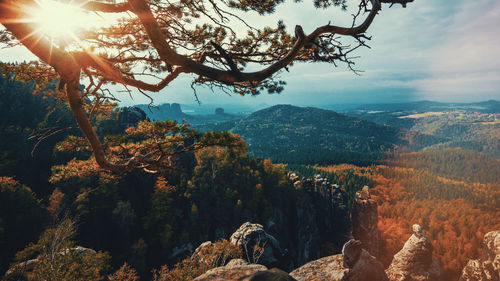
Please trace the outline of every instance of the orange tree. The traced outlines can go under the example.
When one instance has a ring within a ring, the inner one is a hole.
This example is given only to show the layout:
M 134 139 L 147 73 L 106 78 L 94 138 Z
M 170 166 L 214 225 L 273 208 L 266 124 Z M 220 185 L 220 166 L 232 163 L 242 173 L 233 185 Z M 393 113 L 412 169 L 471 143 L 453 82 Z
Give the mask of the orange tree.
M 169 151 L 161 146 L 168 142 L 164 134 L 159 142 L 146 144 L 157 149 L 153 155 L 138 148 L 114 148 L 121 151 L 112 157 L 92 127 L 92 116 L 115 100 L 111 92 L 104 87 L 109 84 L 121 84 L 132 94 L 131 87 L 146 95 L 147 91 L 158 92 L 182 74 L 194 74 L 192 84 L 207 84 L 241 94 L 257 94 L 262 91 L 280 92 L 285 82 L 277 80 L 276 75 L 288 66 L 298 61 L 312 62 L 345 63 L 352 69 L 351 52 L 365 45 L 369 37 L 365 34 L 384 3 L 392 5 L 399 4 L 404 7 L 414 0 L 361 0 L 353 1 L 356 8 L 351 26 L 343 27 L 330 24 L 319 26 L 307 35 L 299 24 L 295 26 L 295 34 L 288 34 L 282 21 L 275 27 L 255 28 L 240 15 L 242 11 L 255 11 L 262 15 L 274 13 L 283 0 L 134 0 L 116 1 L 60 0 L 61 5 L 72 5 L 91 13 L 97 13 L 104 17 L 122 15 L 112 25 L 67 35 L 63 38 L 56 38 L 39 27 L 50 22 L 52 28 L 69 28 L 76 24 L 77 18 L 69 17 L 64 9 L 46 16 L 41 12 L 48 9 L 58 9 L 53 0 L 0 0 L 0 22 L 5 28 L 0 35 L 1 41 L 8 45 L 22 44 L 40 59 L 41 63 L 32 63 L 8 70 L 9 76 L 13 71 L 19 79 L 42 81 L 57 79 L 59 83 L 56 92 L 60 98 L 66 100 L 99 166 L 110 171 L 121 172 L 139 167 L 150 168 L 162 164 L 169 156 Z M 313 0 L 315 8 L 328 8 L 334 6 L 347 7 L 347 0 Z M 236 21 L 248 26 L 248 32 L 241 36 L 232 25 Z M 342 37 L 351 38 L 355 44 L 342 44 Z M 166 130 L 170 133 L 184 129 L 171 127 Z M 153 82 L 145 77 L 155 77 L 158 81 Z

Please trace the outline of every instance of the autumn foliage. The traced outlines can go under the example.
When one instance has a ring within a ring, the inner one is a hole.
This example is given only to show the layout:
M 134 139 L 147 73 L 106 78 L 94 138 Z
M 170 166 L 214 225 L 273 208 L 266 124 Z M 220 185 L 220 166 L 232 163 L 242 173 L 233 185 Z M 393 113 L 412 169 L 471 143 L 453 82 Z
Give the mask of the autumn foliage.
M 403 246 L 412 233 L 411 226 L 416 223 L 420 224 L 425 232 L 432 241 L 434 248 L 433 254 L 438 258 L 445 271 L 445 280 L 457 280 L 462 269 L 469 259 L 475 259 L 480 257 L 482 253 L 482 247 L 481 242 L 484 234 L 497 228 L 500 224 L 500 187 L 498 183 L 484 182 L 472 182 L 464 181 L 465 178 L 484 179 L 490 179 L 494 176 L 481 175 L 474 171 L 479 169 L 485 173 L 491 169 L 482 169 L 478 166 L 474 170 L 465 168 L 457 175 L 452 173 L 456 166 L 467 167 L 464 163 L 457 161 L 449 161 L 448 165 L 438 170 L 435 164 L 423 165 L 425 157 L 430 158 L 434 161 L 447 161 L 441 157 L 449 154 L 444 152 L 439 159 L 438 153 L 412 154 L 390 161 L 393 167 L 381 165 L 366 168 L 349 165 L 341 165 L 325 167 L 316 167 L 320 171 L 337 172 L 349 169 L 360 175 L 369 177 L 371 187 L 370 192 L 373 198 L 377 201 L 379 218 L 378 227 L 380 235 L 380 259 L 384 266 L 388 266 L 394 256 Z M 413 159 L 410 163 L 400 159 Z M 471 155 L 474 153 L 466 152 L 461 155 Z M 460 161 L 470 160 L 466 157 Z M 482 166 L 489 163 L 483 161 Z M 409 168 L 408 164 L 412 166 L 417 168 Z M 479 156 L 474 155 L 473 159 Z

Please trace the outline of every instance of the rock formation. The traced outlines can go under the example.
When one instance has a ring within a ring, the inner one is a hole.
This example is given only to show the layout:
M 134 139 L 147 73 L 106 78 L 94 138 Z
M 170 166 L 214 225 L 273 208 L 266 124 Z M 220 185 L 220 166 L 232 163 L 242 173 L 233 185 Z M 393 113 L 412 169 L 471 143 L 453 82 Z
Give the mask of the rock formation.
M 477 260 L 470 260 L 464 268 L 461 275 L 460 281 L 500 281 L 500 230 L 496 230 L 498 231 L 493 231 L 486 234 L 483 239 L 483 255 L 481 259 Z
M 275 268 L 268 270 L 265 266 L 256 264 L 250 264 L 241 259 L 233 259 L 225 266 L 212 269 L 193 280 L 196 281 L 232 281 L 236 280 L 243 281 L 295 281 L 292 277 L 285 272 Z
M 430 241 L 417 223 L 413 227 L 413 233 L 404 246 L 394 257 L 391 264 L 386 271 L 387 275 L 391 281 L 436 281 L 441 279 L 442 274 L 442 270 L 436 258 L 432 256 L 433 247 Z
M 224 115 L 225 111 L 224 113 L 224 109 L 219 107 L 220 108 L 216 108 L 215 111 L 215 115 Z
M 291 269 L 304 264 L 312 260 L 314 260 L 320 257 L 320 239 L 319 235 L 320 231 L 314 216 L 311 216 L 311 212 L 314 212 L 314 210 L 308 209 L 304 206 L 299 206 L 296 208 L 297 226 L 297 241 L 301 242 L 296 244 L 295 260 L 295 264 Z
M 372 256 L 379 257 L 379 237 L 377 225 L 378 223 L 378 218 L 377 203 L 370 198 L 369 189 L 366 185 L 361 191 L 356 192 L 354 204 L 352 212 L 352 227 L 353 225 L 352 233 L 355 238 L 363 243 L 363 248 L 367 250 Z
M 242 278 L 254 275 L 256 273 L 265 271 L 268 269 L 264 266 L 259 264 L 249 264 L 241 259 L 232 259 L 227 265 L 220 267 L 214 268 L 208 271 L 202 275 L 197 277 L 194 281 L 223 280 L 239 280 Z
M 320 253 L 321 247 L 327 242 L 334 247 L 334 252 L 331 254 L 340 252 L 344 243 L 350 239 L 351 224 L 346 204 L 346 193 L 337 185 L 331 183 L 320 175 L 315 175 L 313 179 L 300 178 L 292 172 L 289 176 L 296 189 L 305 193 L 301 196 L 308 196 L 312 204 L 299 204 L 295 207 L 297 220 L 297 240 L 302 242 L 296 245 L 295 260 L 295 267 L 302 265 L 321 256 Z
M 172 103 L 171 105 L 170 103 L 170 114 L 179 116 L 183 114 L 183 112 L 182 112 L 180 104 L 176 103 Z
M 306 264 L 290 273 L 292 277 L 299 281 L 356 281 L 386 281 L 388 280 L 381 263 L 374 257 L 362 248 L 360 241 L 352 239 L 345 244 L 341 254 L 325 257 L 315 261 Z
M 191 256 L 192 259 L 196 259 L 200 258 L 200 254 L 205 250 L 213 247 L 214 245 L 211 241 L 208 241 L 204 242 L 197 247 Z
M 241 247 L 243 253 L 243 257 L 252 263 L 256 263 L 268 266 L 276 266 L 284 254 L 279 245 L 279 242 L 271 235 L 265 232 L 262 225 L 258 224 L 253 224 L 249 222 L 245 222 L 238 230 L 231 235 L 230 242 Z
M 122 129 L 123 130 L 127 128 L 132 126 L 136 126 L 139 122 L 147 119 L 147 116 L 145 112 L 141 109 L 137 107 L 131 106 L 133 107 L 123 107 L 119 109 L 118 116 L 118 120 L 119 124 Z

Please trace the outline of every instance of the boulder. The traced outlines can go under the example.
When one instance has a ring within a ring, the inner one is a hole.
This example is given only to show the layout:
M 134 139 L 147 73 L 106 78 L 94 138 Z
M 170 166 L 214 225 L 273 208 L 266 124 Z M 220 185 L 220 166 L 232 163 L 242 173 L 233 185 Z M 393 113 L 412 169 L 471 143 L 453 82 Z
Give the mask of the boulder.
M 477 260 L 470 260 L 464 268 L 461 275 L 460 281 L 500 281 L 500 230 L 487 233 L 484 237 L 483 242 L 483 255 L 481 259 Z
M 374 281 L 388 281 L 387 277 L 380 262 L 368 252 L 362 248 L 362 242 L 352 239 L 343 246 L 342 254 L 325 257 L 308 263 L 301 267 L 296 269 L 289 275 L 299 281 L 363 281 L 367 280 Z
M 377 225 L 378 223 L 378 218 L 377 203 L 371 199 L 368 186 L 366 186 L 360 191 L 356 192 L 352 213 L 352 223 L 353 229 L 352 233 L 354 238 L 362 242 L 364 248 L 373 256 L 378 257 L 379 253 L 379 237 Z
M 265 232 L 263 226 L 259 224 L 253 224 L 249 222 L 245 222 L 238 230 L 231 235 L 230 242 L 241 247 L 243 253 L 243 257 L 253 263 L 256 263 L 271 267 L 272 266 L 276 266 L 284 255 L 284 251 L 280 248 L 279 243 L 273 236 Z
M 196 281 L 232 281 L 236 280 L 241 281 L 296 281 L 290 275 L 279 269 L 275 268 L 268 270 L 264 265 L 250 264 L 241 259 L 233 259 L 225 266 L 212 269 L 193 280 Z
M 297 281 L 287 273 L 281 270 L 276 268 L 272 268 L 272 269 L 265 271 L 256 273 L 243 280 L 250 281 Z
M 191 259 L 199 259 L 200 257 L 201 252 L 207 249 L 212 248 L 214 244 L 210 241 L 205 241 L 207 242 L 204 242 L 197 247 L 191 256 Z
M 413 233 L 404 246 L 394 257 L 390 265 L 386 271 L 387 275 L 391 281 L 436 281 L 441 279 L 443 271 L 436 258 L 432 256 L 433 247 L 429 239 L 421 229 L 420 225 L 416 224 L 413 227 Z
M 215 281 L 232 280 L 246 280 L 243 278 L 248 278 L 256 273 L 265 271 L 268 269 L 264 266 L 259 264 L 249 264 L 245 261 L 241 259 L 232 259 L 227 265 L 220 267 L 214 268 L 199 276 L 193 280 L 198 281 L 206 281 L 211 280 Z
M 133 107 L 123 107 L 119 109 L 118 114 L 118 119 L 120 126 L 124 129 L 125 129 L 132 126 L 137 126 L 137 125 L 140 121 L 147 120 L 147 114 L 141 109 L 137 107 L 131 106 Z

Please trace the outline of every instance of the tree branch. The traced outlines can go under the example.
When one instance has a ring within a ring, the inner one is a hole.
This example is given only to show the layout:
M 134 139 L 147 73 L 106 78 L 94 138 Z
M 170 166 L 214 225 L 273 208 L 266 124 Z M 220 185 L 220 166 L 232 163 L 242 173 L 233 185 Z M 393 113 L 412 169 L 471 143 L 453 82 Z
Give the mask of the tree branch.
M 211 45 L 215 48 L 226 61 L 232 72 L 236 73 L 240 72 L 239 71 L 234 61 L 233 60 L 223 48 L 215 42 L 214 41 L 210 41 Z
M 379 0 L 371 0 L 372 7 L 366 19 L 358 26 L 350 28 L 327 25 L 318 28 L 309 35 L 297 37 L 295 43 L 287 55 L 273 64 L 257 72 L 241 72 L 236 74 L 231 71 L 226 71 L 207 66 L 177 53 L 168 45 L 166 36 L 161 30 L 150 8 L 144 0 L 129 0 L 131 11 L 137 15 L 144 27 L 151 41 L 153 46 L 157 51 L 161 59 L 167 63 L 173 65 L 178 65 L 184 67 L 187 72 L 191 72 L 223 83 L 230 84 L 237 82 L 244 82 L 261 81 L 269 77 L 292 62 L 302 48 L 315 40 L 318 36 L 327 33 L 354 36 L 365 32 L 371 24 L 380 9 L 380 4 Z M 296 30 L 302 28 L 297 25 Z M 405 0 L 394 0 L 400 2 Z
M 381 3 L 401 4 L 404 8 L 411 0 L 370 0 L 371 8 L 367 16 L 361 24 L 350 28 L 328 25 L 318 27 L 310 34 L 306 36 L 298 24 L 295 29 L 295 42 L 288 52 L 281 54 L 275 62 L 259 71 L 253 72 L 240 72 L 232 58 L 220 45 L 213 43 L 214 47 L 226 61 L 231 70 L 223 70 L 205 65 L 206 52 L 202 53 L 197 61 L 187 56 L 179 54 L 174 50 L 176 45 L 170 46 L 168 38 L 156 19 L 149 5 L 145 0 L 130 0 L 124 3 L 116 4 L 103 3 L 94 1 L 86 2 L 82 7 L 89 10 L 110 13 L 116 13 L 130 11 L 137 16 L 159 57 L 167 66 L 173 66 L 168 75 L 156 84 L 149 84 L 125 75 L 119 70 L 115 68 L 112 62 L 100 56 L 86 51 L 71 53 L 55 46 L 46 38 L 38 34 L 36 24 L 28 20 L 31 16 L 26 11 L 26 7 L 36 6 L 36 0 L 0 0 L 0 23 L 6 27 L 23 45 L 41 60 L 54 68 L 60 76 L 60 83 L 61 89 L 66 95 L 72 112 L 79 126 L 86 138 L 91 148 L 96 161 L 100 167 L 115 172 L 122 172 L 137 167 L 139 163 L 152 163 L 156 161 L 145 155 L 137 154 L 132 157 L 124 164 L 113 164 L 107 160 L 101 142 L 93 129 L 84 109 L 80 87 L 80 77 L 82 69 L 92 68 L 96 70 L 97 74 L 106 80 L 138 88 L 138 89 L 157 92 L 164 88 L 181 73 L 193 73 L 199 75 L 201 81 L 217 82 L 237 86 L 239 82 L 255 84 L 268 78 L 297 59 L 300 50 L 310 45 L 323 34 L 336 34 L 356 37 L 358 41 L 372 23 L 381 7 Z M 368 0 L 363 0 L 362 5 L 368 5 Z
M 96 1 L 78 1 L 82 3 L 80 7 L 84 9 L 96 12 L 111 13 L 120 13 L 130 11 L 130 7 L 127 2 L 115 4 L 98 2 Z

